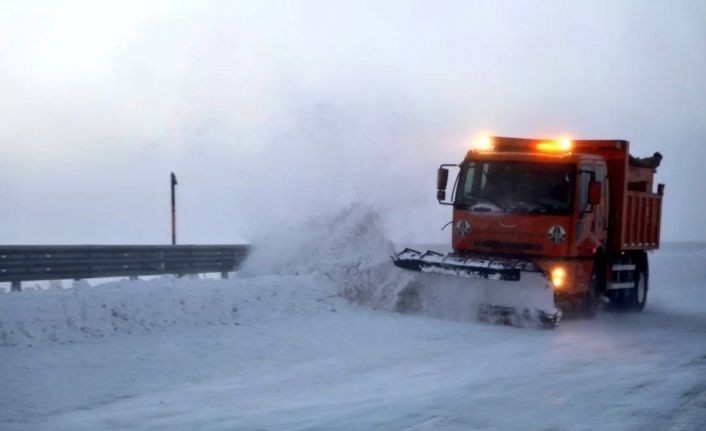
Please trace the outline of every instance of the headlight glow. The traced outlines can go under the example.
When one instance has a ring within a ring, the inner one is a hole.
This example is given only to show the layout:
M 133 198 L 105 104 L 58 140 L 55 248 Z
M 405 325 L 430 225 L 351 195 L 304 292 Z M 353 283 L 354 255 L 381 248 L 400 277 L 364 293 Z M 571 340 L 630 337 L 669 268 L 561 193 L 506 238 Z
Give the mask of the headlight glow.
M 551 270 L 550 277 L 551 281 L 555 289 L 560 289 L 566 286 L 567 280 L 567 272 L 565 268 L 561 267 L 556 267 Z

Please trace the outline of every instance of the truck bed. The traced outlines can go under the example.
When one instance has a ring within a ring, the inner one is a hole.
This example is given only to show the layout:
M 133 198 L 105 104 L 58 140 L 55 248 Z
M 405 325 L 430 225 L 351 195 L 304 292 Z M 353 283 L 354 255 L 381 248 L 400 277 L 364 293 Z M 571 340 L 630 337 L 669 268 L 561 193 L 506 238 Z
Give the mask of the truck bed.
M 625 198 L 625 215 L 621 229 L 621 250 L 649 250 L 659 248 L 660 233 L 662 196 L 656 193 L 646 192 L 627 191 Z
M 582 152 L 597 154 L 605 158 L 607 164 L 609 181 L 612 247 L 615 251 L 634 250 L 651 250 L 659 248 L 663 185 L 659 185 L 654 191 L 654 175 L 662 157 L 656 153 L 651 157 L 641 159 L 629 156 L 629 142 L 622 140 L 576 141 L 577 149 Z

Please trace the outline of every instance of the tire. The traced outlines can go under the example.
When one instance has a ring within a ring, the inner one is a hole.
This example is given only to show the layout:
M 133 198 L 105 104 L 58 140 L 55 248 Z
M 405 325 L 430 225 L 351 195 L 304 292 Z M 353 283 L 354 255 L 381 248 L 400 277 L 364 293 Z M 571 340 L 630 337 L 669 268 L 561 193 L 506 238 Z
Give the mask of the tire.
M 601 302 L 601 298 L 605 287 L 605 278 L 603 268 L 602 260 L 598 260 L 594 262 L 591 278 L 588 289 L 581 298 L 581 310 L 583 316 L 590 319 L 595 317 L 598 311 Z
M 627 309 L 639 312 L 643 311 L 646 305 L 648 289 L 648 274 L 646 265 L 642 265 L 635 270 L 635 276 L 634 287 L 628 290 L 626 297 L 626 301 Z
M 633 262 L 636 262 L 636 267 L 631 276 L 633 284 L 633 288 L 621 289 L 614 291 L 609 291 L 611 302 L 617 310 L 626 311 L 634 311 L 641 312 L 645 307 L 647 299 L 648 285 L 649 277 L 647 257 L 645 253 L 634 256 Z

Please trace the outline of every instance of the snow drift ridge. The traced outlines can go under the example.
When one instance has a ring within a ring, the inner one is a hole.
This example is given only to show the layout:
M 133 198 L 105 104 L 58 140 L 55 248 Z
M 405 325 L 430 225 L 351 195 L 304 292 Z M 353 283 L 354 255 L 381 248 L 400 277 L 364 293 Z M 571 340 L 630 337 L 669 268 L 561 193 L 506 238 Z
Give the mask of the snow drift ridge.
M 274 319 L 299 313 L 308 314 L 327 311 L 346 306 L 341 297 L 377 308 L 396 309 L 399 293 L 413 280 L 409 273 L 395 269 L 389 258 L 393 246 L 383 233 L 379 217 L 372 208 L 362 205 L 354 205 L 336 215 L 320 218 L 302 226 L 284 229 L 258 245 L 239 274 L 230 280 L 200 279 L 196 277 L 175 278 L 170 275 L 149 280 L 111 282 L 93 287 L 83 283 L 67 290 L 32 291 L 2 295 L 0 299 L 0 345 L 31 345 L 47 342 L 73 342 L 88 338 L 166 330 L 204 325 L 238 325 L 253 320 Z

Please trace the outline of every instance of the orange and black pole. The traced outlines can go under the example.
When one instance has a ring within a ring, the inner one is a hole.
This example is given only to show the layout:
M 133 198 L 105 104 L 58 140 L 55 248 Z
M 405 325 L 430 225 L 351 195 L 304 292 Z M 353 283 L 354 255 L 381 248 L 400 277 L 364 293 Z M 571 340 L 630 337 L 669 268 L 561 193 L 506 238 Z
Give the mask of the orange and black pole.
M 176 217 L 175 194 L 175 187 L 178 183 L 175 175 L 172 171 L 171 176 L 171 217 L 172 239 L 172 245 L 176 245 Z

